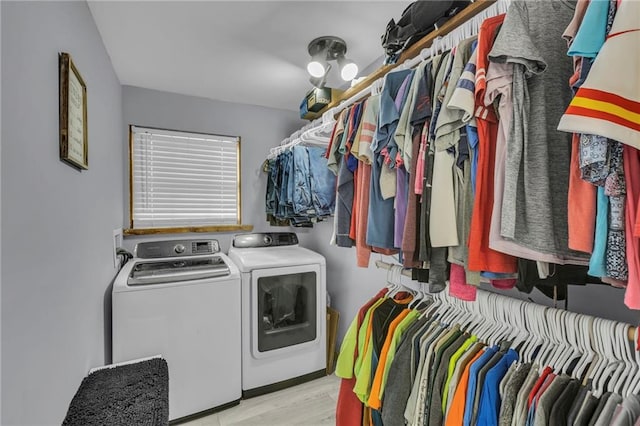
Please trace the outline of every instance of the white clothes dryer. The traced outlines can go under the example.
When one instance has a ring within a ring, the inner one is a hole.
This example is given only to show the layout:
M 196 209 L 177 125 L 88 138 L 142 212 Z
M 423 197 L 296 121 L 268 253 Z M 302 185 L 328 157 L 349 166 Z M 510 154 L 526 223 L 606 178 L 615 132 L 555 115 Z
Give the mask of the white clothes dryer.
M 232 246 L 229 250 L 229 257 L 238 267 L 241 274 L 242 302 L 242 397 L 250 397 L 276 390 L 326 375 L 326 264 L 323 256 L 310 250 L 300 247 L 295 233 L 254 233 L 235 236 Z
M 177 419 L 186 420 L 239 403 L 241 396 L 241 356 L 240 275 L 238 270 L 225 254 L 219 252 L 218 240 L 180 240 L 143 242 L 136 246 L 134 258 L 125 264 L 114 282 L 112 294 L 112 354 L 114 363 L 161 355 L 167 362 L 169 370 L 169 419 L 173 421 Z

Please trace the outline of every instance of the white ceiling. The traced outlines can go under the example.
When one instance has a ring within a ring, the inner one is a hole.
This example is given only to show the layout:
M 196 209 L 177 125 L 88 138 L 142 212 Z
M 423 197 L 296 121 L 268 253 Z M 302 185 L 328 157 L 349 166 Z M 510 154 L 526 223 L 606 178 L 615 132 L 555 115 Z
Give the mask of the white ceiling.
M 376 69 L 384 52 L 379 40 L 391 18 L 397 19 L 410 1 L 238 1 L 90 1 L 89 6 L 121 84 L 228 101 L 293 110 L 297 110 L 303 97 L 311 88 L 306 70 L 308 60 L 307 45 L 315 37 L 329 35 L 341 37 L 348 43 L 347 57 L 355 61 L 361 70 L 373 63 Z M 343 85 L 334 61 L 327 86 L 334 87 Z

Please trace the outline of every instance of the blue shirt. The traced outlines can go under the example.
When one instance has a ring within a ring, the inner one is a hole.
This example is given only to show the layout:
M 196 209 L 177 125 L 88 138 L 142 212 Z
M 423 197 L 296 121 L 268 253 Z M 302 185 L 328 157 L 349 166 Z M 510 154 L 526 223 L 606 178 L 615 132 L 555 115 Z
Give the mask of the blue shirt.
M 367 245 L 382 248 L 394 249 L 394 222 L 395 218 L 394 197 L 385 200 L 382 196 L 380 184 L 380 178 L 383 165 L 383 159 L 381 153 L 382 149 L 386 147 L 389 141 L 393 136 L 397 127 L 401 108 L 397 108 L 395 101 L 402 84 L 407 75 L 412 74 L 414 70 L 402 70 L 388 73 L 385 77 L 384 87 L 380 97 L 380 113 L 378 119 L 378 126 L 371 145 L 374 156 L 371 171 L 370 200 L 366 238 Z
M 476 383 L 479 371 L 493 356 L 498 351 L 498 347 L 494 346 L 486 349 L 484 353 L 471 365 L 469 372 L 469 378 L 467 390 L 467 394 L 465 403 L 464 420 L 463 422 L 464 426 L 470 426 L 473 416 L 473 408 L 475 396 Z
M 609 6 L 609 0 L 591 0 L 588 7 L 579 29 L 568 51 L 568 56 L 579 56 L 591 58 L 595 58 L 603 45 L 605 41 L 607 23 Z
M 595 277 L 601 277 L 606 276 L 606 250 L 608 231 L 608 219 L 609 197 L 605 193 L 604 187 L 600 186 L 597 189 L 597 208 L 595 230 L 594 245 L 589 264 L 588 274 Z
M 500 383 L 506 374 L 512 363 L 518 359 L 518 355 L 515 350 L 509 349 L 503 357 L 498 362 L 494 367 L 487 371 L 480 396 L 480 402 L 478 410 L 477 425 L 482 425 L 493 426 L 499 424 L 499 415 L 501 404 L 501 399 L 499 391 L 499 387 Z

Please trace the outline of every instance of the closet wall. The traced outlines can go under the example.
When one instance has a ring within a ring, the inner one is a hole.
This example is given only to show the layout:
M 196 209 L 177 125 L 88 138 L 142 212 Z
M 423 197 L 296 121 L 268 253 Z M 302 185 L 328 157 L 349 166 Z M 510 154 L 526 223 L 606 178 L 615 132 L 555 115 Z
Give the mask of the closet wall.
M 86 2 L 2 2 L 1 6 L 2 58 L 2 164 L 1 168 L 2 228 L 2 291 L 1 295 L 2 399 L 1 424 L 48 425 L 61 424 L 71 399 L 87 371 L 105 362 L 104 298 L 115 273 L 112 257 L 112 230 L 123 225 L 123 161 L 121 88 Z M 88 86 L 89 171 L 79 172 L 59 160 L 58 125 L 58 51 L 69 51 Z

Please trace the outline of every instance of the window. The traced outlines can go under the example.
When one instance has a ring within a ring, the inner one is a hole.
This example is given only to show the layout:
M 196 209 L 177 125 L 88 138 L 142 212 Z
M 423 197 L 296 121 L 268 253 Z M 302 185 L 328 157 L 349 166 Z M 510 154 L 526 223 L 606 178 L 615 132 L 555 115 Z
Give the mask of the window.
M 131 234 L 158 232 L 157 230 L 180 232 L 195 230 L 210 231 L 240 228 L 240 137 L 235 137 L 130 126 L 130 230 Z

